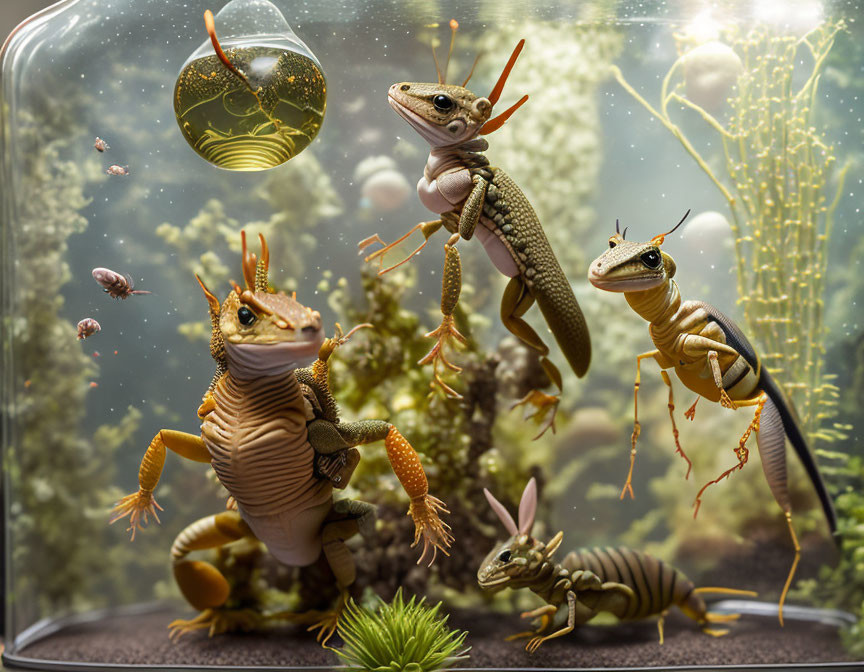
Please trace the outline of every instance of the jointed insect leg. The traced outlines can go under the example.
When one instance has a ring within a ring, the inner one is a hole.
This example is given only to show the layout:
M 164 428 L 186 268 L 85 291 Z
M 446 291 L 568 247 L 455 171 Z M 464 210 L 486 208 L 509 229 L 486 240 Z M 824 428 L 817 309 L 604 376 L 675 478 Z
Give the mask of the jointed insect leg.
M 552 622 L 554 616 L 557 612 L 557 607 L 553 605 L 545 605 L 536 609 L 522 613 L 521 618 L 526 619 L 541 618 L 540 626 L 535 630 L 530 630 L 505 637 L 505 641 L 512 641 L 522 638 L 540 635 L 548 629 Z
M 530 640 L 526 646 L 526 651 L 533 654 L 545 641 L 559 637 L 569 633 L 573 630 L 576 624 L 576 615 L 577 603 L 576 594 L 569 590 L 567 594 L 568 612 L 567 625 L 549 635 L 537 635 Z
M 620 495 L 620 499 L 624 499 L 625 495 L 629 493 L 631 499 L 635 498 L 632 486 L 632 476 L 635 463 L 636 451 L 636 446 L 641 430 L 641 426 L 638 420 L 638 393 L 641 382 L 641 360 L 648 358 L 655 358 L 660 354 L 659 350 L 654 350 L 649 352 L 643 353 L 637 356 L 636 361 L 636 375 L 634 385 L 634 428 L 631 437 L 630 463 L 627 478 L 624 486 Z
M 785 582 L 778 605 L 778 616 L 781 627 L 784 623 L 783 618 L 783 609 L 786 597 L 791 586 L 792 581 L 797 569 L 800 560 L 801 548 L 792 523 L 791 512 L 785 511 L 785 516 L 795 552 L 793 563 L 790 569 Z
M 715 350 L 710 350 L 707 355 L 714 381 L 720 392 L 720 404 L 725 408 L 734 410 L 739 406 L 728 395 L 724 388 L 722 380 L 723 376 L 719 363 L 718 354 Z
M 664 628 L 665 618 L 669 610 L 665 610 L 659 615 L 657 623 L 659 638 L 659 645 L 663 646 L 664 642 Z
M 382 275 L 408 262 L 424 248 L 431 236 L 441 228 L 443 221 L 439 219 L 419 223 L 413 227 L 405 234 L 390 244 L 386 244 L 377 233 L 363 240 L 358 243 L 358 250 L 361 254 L 371 245 L 377 243 L 382 244 L 382 248 L 367 256 L 364 261 L 369 262 L 375 259 L 379 259 L 379 268 L 378 275 Z M 411 254 L 393 266 L 383 268 L 383 259 L 386 254 L 418 230 L 422 232 L 425 240 Z
M 734 450 L 739 463 L 725 471 L 715 479 L 705 484 L 698 493 L 694 502 L 694 519 L 697 515 L 701 504 L 701 496 L 708 487 L 728 477 L 737 470 L 743 469 L 749 458 L 749 450 L 745 445 L 754 430 L 758 432 L 761 413 L 764 405 L 768 397 L 764 393 L 754 399 L 741 401 L 737 402 L 737 407 L 756 405 L 756 410 L 753 418 L 739 441 L 738 447 Z
M 680 444 L 679 437 L 679 432 L 674 417 L 674 409 L 675 411 L 672 383 L 668 374 L 665 370 L 661 370 L 661 376 L 664 382 L 669 387 L 669 396 L 667 405 L 668 407 L 675 445 L 675 452 L 681 456 L 687 463 L 688 467 L 687 472 L 684 480 L 688 479 L 692 468 L 692 464 L 690 460 L 684 452 Z

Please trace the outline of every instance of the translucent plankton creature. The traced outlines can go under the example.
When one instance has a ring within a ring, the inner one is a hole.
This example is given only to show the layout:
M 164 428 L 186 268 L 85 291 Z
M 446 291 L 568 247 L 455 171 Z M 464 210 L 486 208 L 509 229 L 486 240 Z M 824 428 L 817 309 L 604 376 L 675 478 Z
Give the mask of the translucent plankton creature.
M 130 173 L 128 165 L 121 166 L 116 164 L 113 164 L 106 169 L 106 174 L 113 176 L 128 176 Z
M 78 340 L 83 340 L 102 330 L 101 326 L 95 319 L 87 317 L 81 320 L 77 325 L 77 336 Z
M 133 280 L 129 274 L 121 274 L 103 267 L 97 267 L 92 270 L 92 276 L 102 287 L 104 292 L 109 294 L 113 298 L 125 299 L 132 295 L 149 294 L 152 292 L 140 290 L 135 290 Z
M 110 148 L 110 145 L 103 139 L 97 136 L 94 142 L 94 147 L 97 151 L 101 153 L 105 151 Z

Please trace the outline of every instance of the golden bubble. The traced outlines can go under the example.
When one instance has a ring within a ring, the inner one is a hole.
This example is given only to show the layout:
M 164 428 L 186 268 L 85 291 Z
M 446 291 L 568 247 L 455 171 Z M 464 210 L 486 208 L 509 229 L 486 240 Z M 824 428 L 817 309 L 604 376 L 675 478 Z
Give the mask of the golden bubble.
M 269 169 L 282 164 L 306 148 L 319 132 L 326 109 L 326 83 L 320 64 L 312 52 L 295 34 L 277 8 L 267 0 L 232 0 L 213 18 L 208 9 L 204 20 L 211 37 L 189 57 L 181 70 L 174 90 L 174 106 L 176 118 L 185 138 L 197 153 L 212 164 L 229 170 L 254 171 Z

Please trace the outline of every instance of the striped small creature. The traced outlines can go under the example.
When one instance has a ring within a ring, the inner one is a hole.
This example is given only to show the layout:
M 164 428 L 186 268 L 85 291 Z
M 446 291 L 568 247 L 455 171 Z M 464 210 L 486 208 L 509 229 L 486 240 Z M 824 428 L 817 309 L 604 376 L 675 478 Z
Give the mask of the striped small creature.
M 575 626 L 589 622 L 600 612 L 608 612 L 622 620 L 635 620 L 657 615 L 660 640 L 662 645 L 664 616 L 673 605 L 698 623 L 706 634 L 719 637 L 728 633 L 726 629 L 712 628 L 711 624 L 736 620 L 740 615 L 709 613 L 701 594 L 720 593 L 755 596 L 755 592 L 722 588 L 698 588 L 682 573 L 670 565 L 647 554 L 624 547 L 583 549 L 569 553 L 560 564 L 551 558 L 564 539 L 560 531 L 546 544 L 531 536 L 537 503 L 536 481 L 532 478 L 527 485 L 520 501 L 518 526 L 508 511 L 488 490 L 484 490 L 487 500 L 511 536 L 488 555 L 478 571 L 478 583 L 482 589 L 492 591 L 527 588 L 541 597 L 548 604 L 522 614 L 522 618 L 535 619 L 536 629 L 507 637 L 508 641 L 523 637 L 530 637 L 525 649 L 532 654 L 546 641 L 568 634 Z M 562 628 L 549 632 L 559 612 L 567 619 L 560 619 Z

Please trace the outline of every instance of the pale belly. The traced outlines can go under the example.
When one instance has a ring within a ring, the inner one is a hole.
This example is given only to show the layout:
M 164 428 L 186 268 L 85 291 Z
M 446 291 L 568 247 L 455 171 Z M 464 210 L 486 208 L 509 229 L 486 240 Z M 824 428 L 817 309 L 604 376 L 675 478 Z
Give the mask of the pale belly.
M 244 519 L 257 537 L 266 544 L 269 552 L 279 561 L 289 566 L 305 566 L 314 563 L 320 555 L 322 549 L 321 530 L 324 520 L 332 508 L 329 498 L 325 502 L 304 510 L 298 516 L 294 511 L 270 516 L 254 516 L 242 514 Z

